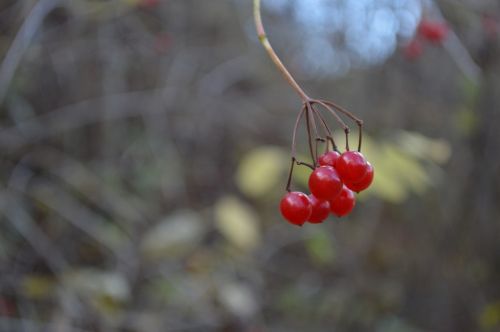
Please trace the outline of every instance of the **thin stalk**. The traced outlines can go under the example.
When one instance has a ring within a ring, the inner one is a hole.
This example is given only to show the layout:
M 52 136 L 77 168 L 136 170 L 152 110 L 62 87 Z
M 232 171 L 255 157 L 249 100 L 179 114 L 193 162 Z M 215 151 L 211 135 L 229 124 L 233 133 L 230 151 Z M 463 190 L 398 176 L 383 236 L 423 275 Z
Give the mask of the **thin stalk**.
M 314 151 L 312 141 L 312 135 L 311 128 L 310 115 L 311 111 L 310 111 L 309 107 L 306 106 L 306 126 L 308 139 L 308 143 L 312 161 L 315 168 L 316 166 L 316 158 L 314 154 Z
M 322 138 L 316 138 L 315 147 L 315 151 L 318 162 L 319 162 L 319 156 L 318 158 L 319 152 L 319 144 L 320 142 L 324 143 L 326 142 L 328 144 L 327 140 Z M 325 153 L 328 151 L 328 146 L 326 146 Z
M 332 114 L 341 126 L 343 128 L 345 135 L 345 141 L 346 151 L 349 151 L 349 135 L 350 129 L 330 105 L 320 100 L 313 100 L 310 104 L 316 103 L 322 106 Z
M 321 138 L 321 137 L 318 132 L 318 129 L 316 124 L 316 120 L 314 115 L 314 111 L 309 103 L 308 103 L 307 107 L 309 108 L 309 112 L 311 116 L 311 122 L 313 129 L 314 134 L 316 139 Z
M 315 151 L 315 155 L 311 153 L 312 154 L 313 164 L 316 168 L 317 165 L 318 157 L 318 152 L 317 147 L 318 143 L 318 139 L 321 139 L 320 134 L 319 136 L 318 131 L 314 115 L 314 112 L 310 103 L 306 103 L 307 112 L 308 126 L 312 125 L 313 130 L 315 137 L 315 145 L 316 143 Z M 311 137 L 310 133 L 309 132 L 309 137 Z
M 320 101 L 332 107 L 343 114 L 348 117 L 352 120 L 357 124 L 359 133 L 358 142 L 358 152 L 362 151 L 361 150 L 362 141 L 363 125 L 363 120 L 362 120 L 343 108 L 333 102 L 324 100 Z
M 292 138 L 292 143 L 291 154 L 293 159 L 295 159 L 296 155 L 296 136 L 298 128 L 300 121 L 301 120 L 303 115 L 306 110 L 305 106 L 303 106 L 300 111 L 296 119 L 296 120 L 293 131 Z
M 299 95 L 303 102 L 309 101 L 310 99 L 304 91 L 296 81 L 287 69 L 278 56 L 271 45 L 268 39 L 262 22 L 260 5 L 261 1 L 259 0 L 254 0 L 254 16 L 256 29 L 259 40 L 267 52 L 269 56 L 273 62 L 283 75 L 286 80 L 290 85 L 297 93 Z
M 338 151 L 337 145 L 336 144 L 333 138 L 333 135 L 324 118 L 321 113 L 312 106 L 311 107 L 320 120 L 323 125 L 324 130 L 325 130 L 326 143 L 326 148 L 325 153 L 329 151 L 329 149 L 328 144 L 331 143 L 334 151 Z
M 296 160 L 295 157 L 292 157 L 291 159 L 291 163 L 290 167 L 287 181 L 286 188 L 285 188 L 287 192 L 288 192 L 292 191 L 290 190 L 291 182 L 292 178 L 293 170 L 295 163 Z

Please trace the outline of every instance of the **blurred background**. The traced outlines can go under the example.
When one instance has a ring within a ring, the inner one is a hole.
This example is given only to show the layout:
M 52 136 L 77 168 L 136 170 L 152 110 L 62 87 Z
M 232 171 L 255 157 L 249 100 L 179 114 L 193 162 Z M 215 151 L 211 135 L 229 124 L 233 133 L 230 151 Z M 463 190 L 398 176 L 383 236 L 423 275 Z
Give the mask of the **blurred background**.
M 405 332 L 432 331 L 500 331 L 500 34 L 500 3 L 494 0 L 444 0 L 436 2 L 415 0 L 263 0 L 263 17 L 270 41 L 310 96 L 334 100 L 365 120 L 366 139 L 362 150 L 377 170 L 373 186 L 359 196 L 354 213 L 343 219 L 330 218 L 321 225 L 292 226 L 281 218 L 278 207 L 286 182 L 292 130 L 301 102 L 274 67 L 255 36 L 251 0 L 1 0 L 0 13 L 0 331 L 372 331 Z M 448 31 L 438 42 L 419 37 L 418 28 L 423 20 L 437 22 Z M 299 168 L 292 183 L 295 189 L 306 190 L 307 170 Z M 308 156 L 303 127 L 298 139 L 298 153 Z

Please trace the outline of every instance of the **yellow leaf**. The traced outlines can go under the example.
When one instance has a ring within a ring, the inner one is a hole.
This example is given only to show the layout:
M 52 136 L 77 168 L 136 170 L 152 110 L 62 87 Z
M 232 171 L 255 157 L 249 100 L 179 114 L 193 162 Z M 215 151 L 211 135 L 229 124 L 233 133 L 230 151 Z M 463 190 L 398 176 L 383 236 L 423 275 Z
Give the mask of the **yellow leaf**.
M 279 148 L 270 146 L 263 146 L 250 151 L 241 161 L 236 176 L 236 182 L 240 190 L 245 194 L 251 197 L 260 197 L 269 192 L 285 180 L 285 171 L 288 167 L 290 162 L 290 158 L 285 151 Z
M 258 227 L 258 219 L 254 211 L 246 204 L 242 202 L 237 198 L 233 196 L 228 196 L 220 199 L 215 206 L 215 213 L 216 225 L 219 230 L 226 238 L 229 241 L 236 246 L 244 250 L 250 250 L 256 247 L 260 239 L 260 235 Z
M 388 167 L 385 166 L 386 162 L 379 162 L 375 167 L 375 175 L 373 184 L 371 186 L 367 191 L 363 192 L 364 195 L 372 194 L 380 197 L 383 199 L 393 203 L 400 203 L 404 201 L 407 197 L 407 191 L 402 183 L 395 178 Z
M 359 197 L 361 199 L 374 195 L 380 197 L 385 200 L 394 203 L 401 203 L 407 198 L 408 194 L 407 186 L 400 179 L 395 173 L 398 169 L 395 170 L 392 161 L 387 156 L 382 144 L 378 143 L 371 139 L 368 135 L 364 135 L 363 142 L 363 153 L 373 166 L 375 170 L 374 182 L 373 183 L 368 190 L 364 191 Z
M 404 131 L 400 131 L 397 136 L 396 140 L 403 151 L 408 154 L 424 160 L 429 160 L 439 164 L 442 164 L 448 161 L 452 152 L 449 143 L 441 139 L 433 139 L 425 136 L 419 133 Z
M 479 319 L 480 326 L 484 329 L 488 330 L 498 326 L 500 326 L 500 301 L 498 302 L 491 303 L 486 306 L 485 307 L 480 314 Z
M 388 162 L 388 166 L 393 176 L 394 177 L 403 183 L 407 184 L 409 188 L 420 194 L 424 192 L 430 184 L 432 182 L 424 169 L 417 160 L 406 154 L 400 150 L 390 145 L 386 145 L 383 150 L 384 152 L 384 156 Z
M 33 276 L 28 276 L 23 279 L 21 286 L 21 288 L 25 296 L 32 299 L 41 299 L 46 297 L 50 295 L 54 288 L 55 284 L 54 280 L 48 277 L 44 276 L 40 276 L 32 275 Z

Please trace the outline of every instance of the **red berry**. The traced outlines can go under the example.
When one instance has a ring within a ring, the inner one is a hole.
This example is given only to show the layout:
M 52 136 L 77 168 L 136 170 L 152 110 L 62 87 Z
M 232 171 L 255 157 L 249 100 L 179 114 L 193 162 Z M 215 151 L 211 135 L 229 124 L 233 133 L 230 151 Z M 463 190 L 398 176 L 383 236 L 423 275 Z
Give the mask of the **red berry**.
M 422 55 L 423 51 L 423 46 L 421 41 L 417 39 L 413 39 L 406 45 L 405 45 L 403 50 L 405 57 L 411 60 L 417 59 L 418 58 Z
M 336 151 L 330 151 L 326 153 L 319 157 L 318 161 L 320 166 L 328 166 L 335 167 L 335 163 L 340 156 L 340 153 Z
M 308 219 L 308 222 L 313 223 L 320 223 L 324 221 L 328 216 L 330 212 L 330 203 L 327 201 L 318 200 L 314 195 L 310 195 L 308 196 L 312 206 L 312 211 L 311 215 Z
M 336 168 L 343 182 L 347 182 L 354 183 L 361 181 L 366 173 L 368 168 L 368 164 L 366 160 L 363 155 L 359 152 L 355 151 L 345 151 L 339 158 L 336 163 Z
M 334 200 L 330 201 L 330 207 L 332 213 L 339 217 L 345 216 L 351 212 L 355 205 L 355 197 L 354 193 L 345 186 L 344 186 L 341 191 L 340 195 Z
M 307 219 L 311 216 L 312 210 L 312 206 L 309 200 L 308 196 L 303 193 L 299 192 L 288 192 L 283 198 L 280 203 L 280 210 L 284 218 L 292 224 L 301 226 L 305 223 Z
M 328 166 L 320 166 L 314 170 L 310 176 L 309 181 L 309 187 L 313 195 L 317 198 L 321 200 L 331 200 L 335 198 L 340 192 L 342 188 L 342 182 L 337 172 L 334 167 Z
M 360 181 L 355 183 L 351 183 L 349 182 L 344 184 L 350 189 L 358 193 L 368 188 L 371 184 L 373 180 L 374 176 L 374 169 L 372 165 L 368 162 L 367 161 L 368 167 L 367 171 L 366 173 Z
M 418 30 L 419 34 L 429 41 L 435 43 L 439 44 L 445 39 L 448 34 L 448 26 L 443 22 L 432 21 L 424 19 L 420 23 Z

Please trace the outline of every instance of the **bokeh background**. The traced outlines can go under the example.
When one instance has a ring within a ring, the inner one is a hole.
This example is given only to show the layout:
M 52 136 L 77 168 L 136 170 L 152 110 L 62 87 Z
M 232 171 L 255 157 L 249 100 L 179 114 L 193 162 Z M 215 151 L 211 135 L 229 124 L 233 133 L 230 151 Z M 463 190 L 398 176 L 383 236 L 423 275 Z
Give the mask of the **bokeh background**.
M 376 168 L 376 179 L 371 189 L 360 195 L 353 215 L 299 228 L 285 223 L 277 206 L 284 192 L 294 120 L 301 102 L 275 69 L 254 34 L 251 0 L 2 0 L 0 6 L 0 331 L 378 331 L 388 332 L 449 331 L 500 331 L 500 48 L 500 4 L 494 0 L 421 1 L 417 0 L 263 0 L 263 15 L 271 43 L 310 95 L 336 101 L 364 119 L 367 134 L 363 150 Z M 409 57 L 405 49 L 423 18 L 445 22 L 451 30 L 441 46 L 426 42 L 421 56 Z M 306 191 L 307 170 L 298 169 L 293 188 Z M 302 128 L 297 149 L 306 156 L 306 141 Z

